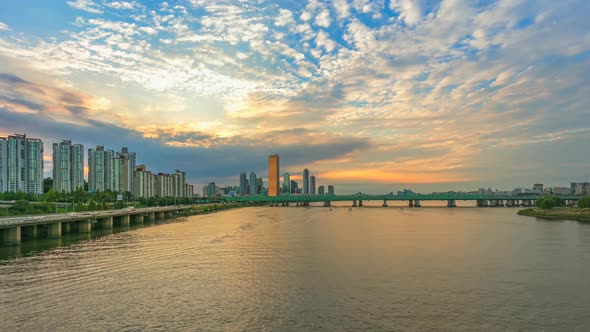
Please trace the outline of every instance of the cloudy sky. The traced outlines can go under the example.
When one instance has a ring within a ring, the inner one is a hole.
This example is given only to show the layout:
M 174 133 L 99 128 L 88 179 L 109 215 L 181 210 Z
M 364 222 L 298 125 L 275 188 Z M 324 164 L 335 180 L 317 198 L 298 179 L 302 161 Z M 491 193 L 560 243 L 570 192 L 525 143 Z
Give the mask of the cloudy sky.
M 110 0 L 33 0 L 25 1 L 0 1 L 0 136 L 24 132 L 45 141 L 46 175 L 51 173 L 51 143 L 67 138 L 91 148 L 99 144 L 115 150 L 125 145 L 138 153 L 138 161 L 157 173 L 183 169 L 192 183 L 237 184 L 239 173 L 253 171 L 266 178 L 268 154 L 279 152 L 282 171 L 298 174 L 307 166 L 322 185 L 335 184 L 338 192 L 386 192 L 409 188 L 421 191 L 491 187 L 510 189 L 540 181 L 548 185 L 566 185 L 570 181 L 590 180 L 590 3 L 586 0 L 330 0 L 248 0 L 114 1 Z

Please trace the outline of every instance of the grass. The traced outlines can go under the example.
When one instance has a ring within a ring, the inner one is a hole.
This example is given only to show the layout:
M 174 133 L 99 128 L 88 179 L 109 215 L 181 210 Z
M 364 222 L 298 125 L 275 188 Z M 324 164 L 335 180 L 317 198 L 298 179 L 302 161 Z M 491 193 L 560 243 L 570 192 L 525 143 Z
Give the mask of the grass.
M 529 208 L 518 211 L 518 215 L 534 217 L 545 219 L 564 219 L 590 222 L 590 209 L 568 208 L 557 208 L 549 210 L 545 210 L 537 208 Z

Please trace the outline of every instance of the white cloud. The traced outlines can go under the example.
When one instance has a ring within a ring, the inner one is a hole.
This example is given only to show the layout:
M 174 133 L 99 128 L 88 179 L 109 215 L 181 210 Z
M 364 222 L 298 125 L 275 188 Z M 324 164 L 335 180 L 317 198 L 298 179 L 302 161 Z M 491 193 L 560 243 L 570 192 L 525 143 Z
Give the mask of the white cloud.
M 407 25 L 413 25 L 419 22 L 422 18 L 422 13 L 421 0 L 392 0 L 390 4 L 391 10 L 400 12 L 400 18 L 404 20 Z
M 331 23 L 331 19 L 329 10 L 326 8 L 320 12 L 317 16 L 315 22 L 315 24 L 322 27 L 327 28 L 329 27 Z
M 9 28 L 5 23 L 1 22 L 0 23 L 0 31 L 3 30 L 9 30 Z
M 286 9 L 280 9 L 279 11 L 279 15 L 276 19 L 275 21 L 275 25 L 279 27 L 290 26 L 294 25 L 295 23 L 294 19 L 293 18 L 292 12 Z
M 350 10 L 348 2 L 348 0 L 334 0 L 333 4 L 339 19 L 344 19 L 350 16 Z
M 91 0 L 77 0 L 75 1 L 68 1 L 67 3 L 70 7 L 81 10 L 91 13 L 100 14 L 104 12 L 98 8 L 100 6 Z
M 134 2 L 122 1 L 113 1 L 115 2 L 106 3 L 105 6 L 115 9 L 126 10 L 131 10 L 135 8 L 138 4 L 137 2 L 133 1 Z

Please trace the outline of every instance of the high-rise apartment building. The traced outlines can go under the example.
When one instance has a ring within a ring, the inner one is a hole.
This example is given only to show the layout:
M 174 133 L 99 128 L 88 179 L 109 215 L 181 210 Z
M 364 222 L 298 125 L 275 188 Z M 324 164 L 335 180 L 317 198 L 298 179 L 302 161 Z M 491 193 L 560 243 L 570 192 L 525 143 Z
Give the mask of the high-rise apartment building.
M 303 174 L 303 194 L 307 195 L 310 193 L 309 189 L 309 171 L 308 169 L 304 169 Z
M 314 176 L 310 176 L 310 193 L 311 195 L 315 195 L 316 193 L 316 177 Z
M 136 165 L 136 152 L 130 152 L 127 147 L 122 147 L 121 151 L 117 153 L 117 158 L 120 158 L 121 165 L 113 167 L 120 167 L 120 182 L 118 185 L 119 189 L 118 192 L 133 192 L 134 188 L 134 173 Z
M 72 192 L 80 188 L 84 189 L 84 154 L 83 145 L 79 144 L 72 144 L 71 140 L 64 140 L 60 143 L 53 143 L 53 189 L 59 192 Z
M 280 179 L 279 158 L 278 154 L 269 156 L 268 161 L 268 175 L 269 181 L 268 196 L 274 197 L 280 195 L 280 185 L 279 181 Z
M 5 137 L 0 137 L 0 193 L 8 191 L 8 141 Z
M 149 198 L 155 196 L 156 186 L 156 175 L 152 174 L 152 172 L 147 170 L 146 165 L 140 165 L 136 167 L 134 174 L 134 185 L 133 196 L 136 198 Z
M 28 138 L 24 135 L 15 134 L 7 137 L 9 138 L 0 137 L 0 192 L 21 192 L 39 194 L 43 194 L 43 143 L 40 139 Z
M 185 197 L 185 193 L 184 190 L 186 182 L 186 172 L 181 171 L 177 169 L 175 172 L 176 177 L 175 175 L 174 180 L 175 178 L 174 187 L 175 185 L 174 191 L 175 189 L 174 197 Z
M 288 173 L 284 173 L 283 176 L 283 181 L 282 192 L 287 194 L 290 193 L 290 174 Z
M 112 189 L 112 170 L 114 151 L 112 150 L 105 150 L 103 146 L 98 146 L 94 149 L 88 149 L 88 190 L 91 192 L 103 191 Z
M 252 195 L 258 194 L 257 185 L 257 177 L 255 173 L 253 172 L 251 172 L 249 176 L 249 193 Z

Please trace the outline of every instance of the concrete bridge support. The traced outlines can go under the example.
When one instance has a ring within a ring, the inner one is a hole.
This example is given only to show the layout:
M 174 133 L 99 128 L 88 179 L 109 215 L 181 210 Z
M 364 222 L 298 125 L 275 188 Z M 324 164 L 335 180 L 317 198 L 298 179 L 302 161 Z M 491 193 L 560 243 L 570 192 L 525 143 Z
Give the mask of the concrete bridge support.
M 385 200 L 384 199 L 382 206 L 383 207 L 388 207 L 387 201 Z
M 476 203 L 476 207 L 483 207 L 483 200 L 477 200 Z
M 361 200 L 359 200 L 359 205 L 357 206 L 362 207 L 363 205 L 363 201 Z
M 421 203 L 420 200 L 415 200 L 414 203 L 414 207 L 421 207 Z
M 358 201 L 354 200 L 353 201 L 352 207 L 357 207 L 357 202 Z
M 52 223 L 47 225 L 47 237 L 50 238 L 57 238 L 61 237 L 62 233 L 61 221 L 56 223 Z
M 408 207 L 412 208 L 413 206 L 414 208 L 414 200 L 409 200 L 408 205 Z
M 91 220 L 80 220 L 82 221 L 78 221 L 78 232 L 81 233 L 90 233 L 92 230 L 92 225 L 90 221 Z
M 326 207 L 330 207 L 331 206 L 331 202 L 329 201 L 324 201 L 324 202 L 323 206 Z
M 112 229 L 113 227 L 113 217 L 111 216 L 108 217 L 100 219 L 100 224 L 102 229 Z
M 159 220 L 164 219 L 165 215 L 164 212 L 159 212 L 156 214 L 156 218 Z
M 456 207 L 456 201 L 453 199 L 449 199 L 451 200 L 447 200 L 447 207 Z
M 121 226 L 129 226 L 130 224 L 130 215 L 124 215 L 120 217 L 120 222 Z
M 30 226 L 22 226 L 21 229 L 21 236 L 27 238 L 33 239 L 38 237 L 38 226 L 36 225 L 32 225 Z
M 286 202 L 285 205 L 286 206 L 288 207 L 290 203 L 288 202 Z
M 138 214 L 133 216 L 134 220 L 134 223 L 139 224 L 143 224 L 144 218 L 145 217 L 141 214 Z
M 69 222 L 62 222 L 62 234 L 66 233 L 70 233 L 72 230 L 71 223 Z
M 148 214 L 148 221 L 150 222 L 154 222 L 156 220 L 155 213 L 153 212 L 149 213 Z
M 7 228 L 0 230 L 2 233 L 2 243 L 5 245 L 17 245 L 21 243 L 21 226 L 16 226 L 14 227 Z

